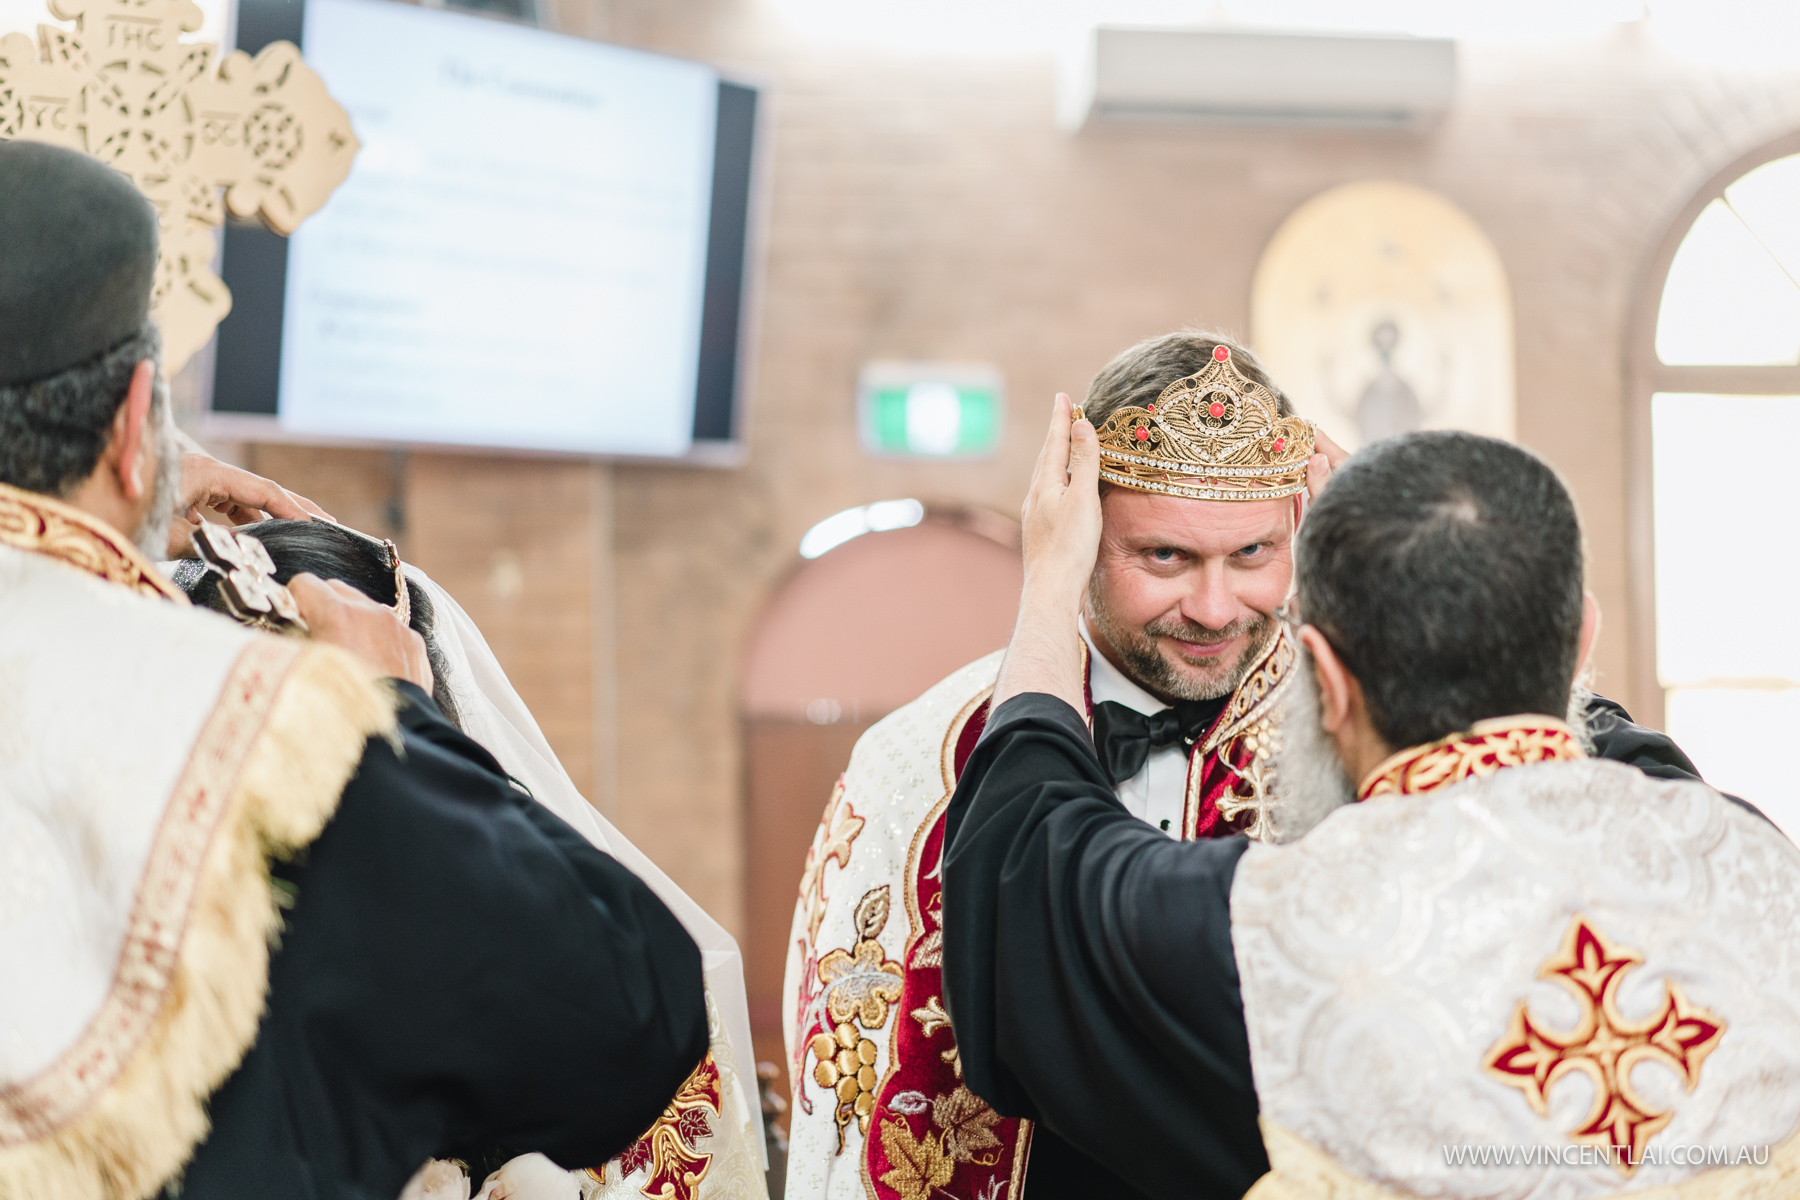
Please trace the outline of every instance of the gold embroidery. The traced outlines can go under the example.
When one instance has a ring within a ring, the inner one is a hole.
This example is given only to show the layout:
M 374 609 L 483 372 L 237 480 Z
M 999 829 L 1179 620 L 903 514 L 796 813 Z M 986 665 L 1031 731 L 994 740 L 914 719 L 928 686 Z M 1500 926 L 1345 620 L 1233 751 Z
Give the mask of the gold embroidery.
M 951 1093 L 930 1098 L 914 1090 L 894 1095 L 891 1106 L 900 1113 L 917 1114 L 929 1110 L 931 1122 L 936 1128 L 919 1139 L 904 1120 L 882 1125 L 882 1142 L 890 1165 L 879 1180 L 908 1200 L 922 1200 L 938 1189 L 946 1189 L 954 1176 L 957 1163 L 969 1162 L 989 1168 L 997 1163 L 1005 1145 L 993 1130 L 1001 1116 L 961 1084 Z
M 1432 743 L 1403 750 L 1381 763 L 1366 777 L 1358 791 L 1359 800 L 1387 794 L 1419 794 L 1446 787 L 1473 776 L 1486 776 L 1504 767 L 1580 759 L 1586 757 L 1573 733 L 1560 721 L 1550 717 L 1528 714 L 1477 722 L 1468 732 L 1456 733 Z
M 816 970 L 827 1014 L 835 1029 L 815 1035 L 807 1045 L 816 1061 L 812 1077 L 821 1087 L 835 1092 L 838 1102 L 835 1112 L 841 1152 L 846 1125 L 854 1118 L 865 1136 L 874 1107 L 878 1082 L 876 1044 L 855 1027 L 872 1032 L 885 1026 L 891 1005 L 900 1001 L 905 973 L 900 963 L 887 959 L 878 939 L 890 912 L 889 887 L 883 885 L 866 892 L 853 913 L 859 939 L 852 952 L 837 948 L 819 960 Z
M 146 595 L 187 603 L 185 596 L 164 578 L 134 544 L 104 522 L 57 500 L 0 483 L 0 544 L 51 557 L 87 573 Z
M 923 1200 L 949 1183 L 955 1171 L 955 1161 L 943 1152 L 940 1134 L 927 1133 L 923 1139 L 916 1139 L 906 1121 L 890 1121 L 881 1126 L 881 1138 L 890 1166 L 880 1177 L 882 1182 L 900 1194 L 903 1200 Z
M 975 1162 L 983 1166 L 991 1166 L 999 1160 L 993 1155 L 982 1157 L 983 1152 L 1001 1149 L 1002 1143 L 992 1130 L 1000 1119 L 999 1114 L 961 1085 L 954 1092 L 934 1098 L 931 1119 L 942 1131 L 942 1147 L 954 1162 Z
M 853 843 L 866 823 L 846 800 L 844 780 L 840 777 L 829 798 L 815 842 L 808 850 L 800 886 L 801 902 L 807 910 L 808 947 L 815 945 L 826 910 L 824 871 L 827 862 L 836 859 L 840 869 L 847 869 Z
M 1183 838 L 1196 838 L 1202 807 L 1203 763 L 1209 754 L 1217 753 L 1222 763 L 1238 776 L 1239 784 L 1230 785 L 1216 804 L 1221 817 L 1228 821 L 1245 811 L 1253 810 L 1258 814 L 1245 832 L 1260 841 L 1272 837 L 1272 825 L 1266 811 L 1272 806 L 1273 755 L 1278 731 L 1276 708 L 1293 676 L 1293 668 L 1298 659 L 1298 647 L 1287 625 L 1278 622 L 1276 631 L 1246 674 L 1211 733 L 1191 754 L 1183 818 Z M 1232 765 L 1234 742 L 1241 738 L 1256 744 L 1246 746 L 1252 757 L 1242 771 Z
M 709 1051 L 655 1123 L 641 1138 L 616 1159 L 622 1180 L 647 1167 L 648 1175 L 638 1192 L 651 1200 L 692 1200 L 709 1169 L 712 1155 L 698 1149 L 699 1140 L 713 1136 L 713 1123 L 720 1119 L 721 1080 L 716 1063 Z M 596 1184 L 606 1183 L 607 1166 L 583 1171 Z
M 1201 756 L 1218 749 L 1247 730 L 1251 724 L 1267 718 L 1277 702 L 1298 658 L 1298 648 L 1289 627 L 1283 622 L 1277 622 L 1275 634 L 1234 692 L 1226 711 L 1200 749 Z
M 249 643 L 227 676 L 218 704 L 205 722 L 167 805 L 150 850 L 111 987 L 101 1007 L 79 1039 L 56 1063 L 38 1076 L 0 1092 L 0 1147 L 45 1137 L 77 1116 L 117 1079 L 164 1009 L 205 857 L 233 795 L 243 763 L 260 734 L 283 681 L 302 648 L 297 642 L 258 638 Z
M 912 1011 L 911 1016 L 919 1022 L 924 1036 L 931 1037 L 938 1029 L 948 1027 L 951 1021 L 937 996 L 931 996 L 925 1005 Z
M 847 869 L 853 843 L 866 824 L 845 798 L 845 781 L 841 775 L 829 798 L 812 846 L 808 850 L 800 886 L 799 908 L 805 915 L 805 933 L 796 941 L 802 964 L 795 1020 L 798 1029 L 816 1028 L 824 1022 L 819 972 L 818 935 L 828 908 L 824 868 L 834 859 L 842 870 Z M 793 1053 L 791 1068 L 795 1100 L 805 1114 L 813 1111 L 802 1078 L 808 1043 L 804 1042 Z
M 1514 1009 L 1506 1035 L 1491 1048 L 1482 1064 L 1487 1075 L 1520 1091 L 1539 1115 L 1548 1115 L 1548 1091 L 1565 1075 L 1579 1070 L 1593 1082 L 1593 1103 L 1582 1125 L 1568 1136 L 1574 1141 L 1612 1150 L 1614 1165 L 1628 1178 L 1642 1160 L 1646 1144 L 1671 1121 L 1674 1112 L 1654 1110 L 1631 1086 L 1631 1071 L 1640 1062 L 1657 1062 L 1677 1072 L 1690 1093 L 1696 1087 L 1704 1060 L 1721 1041 L 1727 1023 L 1712 1013 L 1689 1002 L 1676 984 L 1665 979 L 1665 1001 L 1656 1013 L 1641 1021 L 1626 1020 L 1616 1003 L 1622 977 L 1645 961 L 1642 953 L 1611 944 L 1584 916 L 1575 917 L 1558 952 L 1542 966 L 1539 976 L 1563 984 L 1576 998 L 1582 1012 L 1573 1031 L 1563 1035 L 1534 1023 L 1523 1000 Z
M 1243 747 L 1250 757 L 1242 769 L 1232 765 L 1229 759 L 1223 759 L 1225 766 L 1237 776 L 1241 784 L 1229 786 L 1216 804 L 1222 820 L 1230 822 L 1247 812 L 1253 815 L 1240 832 L 1254 840 L 1271 841 L 1274 834 L 1270 812 L 1274 802 L 1272 789 L 1275 772 L 1271 759 L 1279 744 L 1279 733 L 1273 721 L 1265 718 L 1255 722 L 1247 728 L 1242 736 Z

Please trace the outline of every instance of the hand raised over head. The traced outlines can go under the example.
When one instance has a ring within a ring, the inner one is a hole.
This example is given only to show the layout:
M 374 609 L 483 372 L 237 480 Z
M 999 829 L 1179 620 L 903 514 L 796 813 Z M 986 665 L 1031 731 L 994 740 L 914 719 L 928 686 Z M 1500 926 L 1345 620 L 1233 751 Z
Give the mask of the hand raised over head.
M 315 641 L 336 646 L 357 656 L 384 676 L 406 680 L 429 692 L 434 685 L 424 640 L 401 620 L 394 608 L 376 602 L 339 580 L 324 581 L 311 574 L 298 574 L 288 584 Z
M 188 544 L 194 528 L 202 521 L 202 510 L 210 509 L 236 526 L 270 518 L 309 520 L 316 518 L 334 519 L 310 500 L 270 480 L 225 463 L 195 448 L 182 452 L 179 490 L 175 506 L 175 519 L 170 523 L 169 558 L 192 556 Z
M 1314 427 L 1315 452 L 1308 461 L 1306 482 L 1308 502 L 1316 502 L 1335 469 L 1348 457 L 1348 453 L 1339 446 L 1320 429 Z
M 1085 419 L 1072 422 L 1072 406 L 1067 394 L 1057 394 L 1049 430 L 1022 512 L 1025 581 L 1019 616 L 992 699 L 994 709 L 1014 695 L 1035 691 L 1057 696 L 1077 707 L 1082 703 L 1083 679 L 1079 634 L 1076 626 L 1098 553 L 1102 516 L 1099 495 L 1099 445 L 1093 425 Z
M 1022 511 L 1022 535 L 1027 597 L 1031 602 L 1061 608 L 1071 621 L 1083 603 L 1097 554 L 1101 528 L 1101 509 L 1098 491 L 1099 446 L 1093 425 L 1085 419 L 1072 422 L 1071 398 L 1059 392 L 1054 403 L 1050 426 Z

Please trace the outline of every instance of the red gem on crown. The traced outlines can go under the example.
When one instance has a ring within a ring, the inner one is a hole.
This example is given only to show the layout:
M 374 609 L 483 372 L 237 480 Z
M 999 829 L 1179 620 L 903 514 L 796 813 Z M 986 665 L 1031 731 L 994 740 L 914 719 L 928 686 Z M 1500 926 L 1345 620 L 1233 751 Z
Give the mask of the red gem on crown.
M 1274 441 L 1272 447 L 1273 451 L 1277 453 L 1282 452 L 1285 446 L 1285 438 L 1277 437 Z
M 1215 419 L 1220 418 L 1224 415 L 1225 407 L 1221 402 L 1214 401 L 1209 407 L 1208 412 Z
M 1228 347 L 1223 345 L 1219 345 L 1214 348 L 1213 355 L 1216 361 L 1224 362 L 1228 360 L 1230 356 L 1230 351 Z
M 1140 441 L 1146 441 L 1149 437 L 1149 432 L 1146 427 L 1140 426 L 1136 430 L 1136 438 Z

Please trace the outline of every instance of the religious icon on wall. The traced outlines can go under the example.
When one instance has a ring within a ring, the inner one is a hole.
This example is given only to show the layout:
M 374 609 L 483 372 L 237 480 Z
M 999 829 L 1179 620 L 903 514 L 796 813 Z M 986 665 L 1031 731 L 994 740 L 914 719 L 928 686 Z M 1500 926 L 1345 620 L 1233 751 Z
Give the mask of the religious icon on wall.
M 1409 185 L 1380 180 L 1338 186 L 1305 202 L 1276 230 L 1259 264 L 1252 295 L 1253 345 L 1300 410 L 1348 450 L 1417 428 L 1457 428 L 1510 439 L 1515 433 L 1511 304 L 1504 268 L 1488 239 L 1468 216 L 1440 195 Z

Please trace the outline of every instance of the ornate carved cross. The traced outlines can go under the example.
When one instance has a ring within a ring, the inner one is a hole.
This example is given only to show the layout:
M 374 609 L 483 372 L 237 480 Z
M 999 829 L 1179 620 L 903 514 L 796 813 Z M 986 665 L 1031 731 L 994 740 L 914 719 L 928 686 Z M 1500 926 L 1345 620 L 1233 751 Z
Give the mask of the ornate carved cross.
M 152 311 L 163 332 L 165 369 L 171 374 L 208 340 L 232 303 L 226 287 L 210 268 L 216 250 L 213 232 L 227 212 L 242 219 L 259 212 L 267 225 L 285 236 L 321 206 L 346 175 L 359 147 L 346 114 L 289 42 L 273 42 L 254 58 L 237 51 L 220 61 L 215 44 L 181 41 L 180 34 L 199 29 L 203 15 L 193 0 L 50 0 L 50 14 L 74 26 L 39 25 L 37 41 L 16 32 L 0 37 L 0 139 L 21 138 L 53 143 L 90 153 L 126 173 L 154 204 L 160 219 L 160 255 Z
M 1490 1077 L 1521 1090 L 1539 1115 L 1548 1115 L 1548 1091 L 1571 1070 L 1587 1074 L 1594 1084 L 1594 1101 L 1583 1124 L 1569 1135 L 1576 1142 L 1612 1148 L 1615 1165 L 1628 1177 L 1635 1171 L 1649 1140 L 1670 1122 L 1674 1112 L 1654 1110 L 1631 1086 L 1631 1070 L 1641 1062 L 1657 1062 L 1677 1072 L 1689 1092 L 1696 1086 L 1703 1061 L 1721 1040 L 1727 1023 L 1707 1010 L 1691 1004 L 1676 984 L 1666 980 L 1664 1002 L 1652 1016 L 1638 1021 L 1626 1020 L 1617 1006 L 1617 993 L 1625 973 L 1644 962 L 1643 954 L 1611 944 L 1584 916 L 1574 918 L 1560 950 L 1540 969 L 1540 977 L 1557 981 L 1575 995 L 1582 1012 L 1575 1029 L 1563 1035 L 1534 1023 L 1523 1000 L 1515 1009 L 1506 1035 L 1489 1050 L 1483 1065 Z

